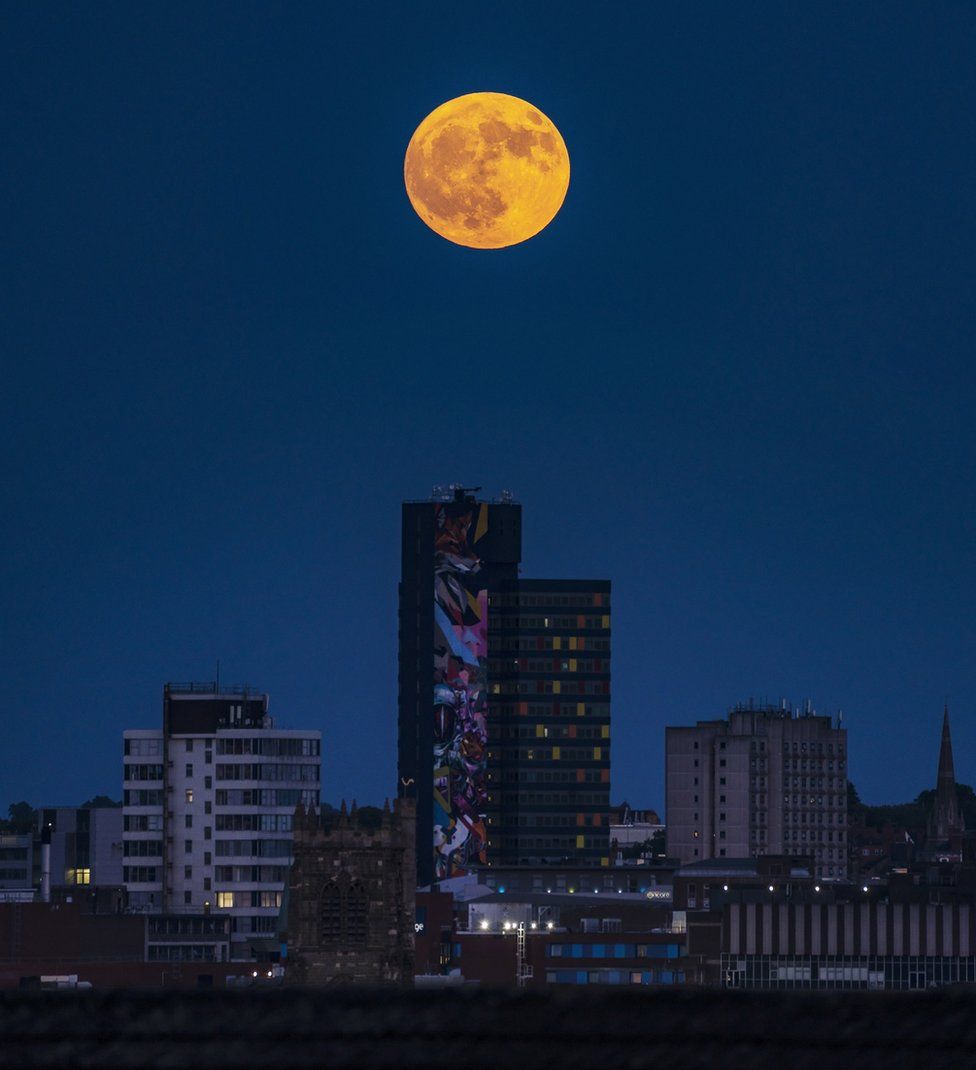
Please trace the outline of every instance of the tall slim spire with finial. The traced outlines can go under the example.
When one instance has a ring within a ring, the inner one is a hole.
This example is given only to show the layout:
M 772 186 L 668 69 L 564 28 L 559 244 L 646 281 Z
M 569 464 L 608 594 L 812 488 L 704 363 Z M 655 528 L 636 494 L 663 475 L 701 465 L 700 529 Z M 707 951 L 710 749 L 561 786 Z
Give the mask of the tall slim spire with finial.
M 944 840 L 963 831 L 963 824 L 958 806 L 947 702 L 944 707 L 944 711 L 938 769 L 934 821 L 934 833 L 937 839 Z

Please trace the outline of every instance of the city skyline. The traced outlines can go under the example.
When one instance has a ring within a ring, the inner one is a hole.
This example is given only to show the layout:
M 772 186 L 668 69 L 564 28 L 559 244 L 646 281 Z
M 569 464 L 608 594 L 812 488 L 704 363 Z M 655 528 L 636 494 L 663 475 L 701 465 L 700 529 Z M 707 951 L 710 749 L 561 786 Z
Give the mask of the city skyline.
M 121 790 L 118 748 L 124 728 L 156 726 L 164 682 L 222 677 L 268 691 L 278 725 L 322 731 L 323 798 L 378 802 L 395 791 L 400 502 L 453 479 L 513 493 L 525 505 L 524 574 L 608 578 L 614 588 L 612 801 L 664 806 L 664 727 L 718 716 L 752 696 L 845 713 L 852 781 L 868 802 L 908 799 L 932 785 L 943 698 L 950 702 L 958 780 L 976 781 L 972 591 L 976 588 L 976 453 L 971 190 L 976 179 L 971 130 L 973 9 L 817 9 L 791 4 L 711 11 L 590 8 L 557 22 L 542 8 L 502 4 L 491 21 L 451 7 L 375 15 L 371 8 L 212 9 L 191 19 L 169 10 L 17 8 L 5 21 L 3 143 L 12 149 L 2 210 L 5 386 L 0 402 L 5 494 L 0 539 L 5 727 L 0 800 L 57 806 Z M 443 241 L 417 219 L 403 187 L 403 158 L 412 131 L 441 102 L 482 89 L 534 102 L 560 130 L 572 159 L 572 182 L 558 215 L 530 241 L 504 250 L 468 250 Z

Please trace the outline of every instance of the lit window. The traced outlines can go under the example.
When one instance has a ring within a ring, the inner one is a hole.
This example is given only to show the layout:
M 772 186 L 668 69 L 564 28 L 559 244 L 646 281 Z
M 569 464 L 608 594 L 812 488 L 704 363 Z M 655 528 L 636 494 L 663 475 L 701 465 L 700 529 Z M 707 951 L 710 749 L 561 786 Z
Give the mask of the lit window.
M 218 891 L 216 894 L 216 904 L 218 908 L 232 908 L 234 905 L 234 896 L 233 892 L 226 892 Z
M 79 885 L 89 885 L 91 882 L 91 872 L 90 868 L 80 868 L 76 870 L 75 879 L 75 883 Z
M 185 793 L 185 797 L 186 803 L 193 803 L 193 789 L 186 789 Z

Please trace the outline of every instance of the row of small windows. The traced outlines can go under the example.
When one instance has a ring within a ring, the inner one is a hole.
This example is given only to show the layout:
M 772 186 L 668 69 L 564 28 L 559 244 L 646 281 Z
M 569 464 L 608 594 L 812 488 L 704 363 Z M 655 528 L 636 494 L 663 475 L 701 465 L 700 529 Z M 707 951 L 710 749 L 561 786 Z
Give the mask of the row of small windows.
M 125 807 L 138 806 L 163 806 L 164 793 L 162 789 L 125 789 L 123 795 L 123 803 Z
M 603 658 L 572 658 L 533 659 L 529 658 L 495 659 L 489 661 L 488 670 L 491 675 L 525 672 L 538 673 L 603 673 L 609 671 L 609 661 Z
M 595 814 L 558 814 L 554 815 L 536 814 L 519 814 L 513 823 L 519 828 L 544 827 L 598 827 L 605 823 L 604 819 L 607 815 Z M 489 823 L 493 819 L 489 818 Z
M 609 725 L 579 726 L 573 724 L 569 725 L 541 725 L 524 724 L 506 727 L 500 734 L 501 739 L 532 739 L 536 738 L 571 739 L 600 739 L 609 740 Z
M 603 746 L 581 748 L 577 747 L 555 746 L 551 747 L 517 748 L 504 748 L 504 757 L 521 761 L 544 761 L 548 760 L 577 761 L 600 761 L 609 760 L 609 754 Z M 495 753 L 490 753 L 489 757 L 495 757 Z
M 318 782 L 320 770 L 318 764 L 297 764 L 293 765 L 281 764 L 241 763 L 243 764 L 219 763 L 216 768 L 218 781 L 234 780 L 293 781 Z
M 126 738 L 124 741 L 124 755 L 138 756 L 153 757 L 162 755 L 162 738 Z
M 796 803 L 796 798 L 794 795 L 794 805 L 805 805 L 809 800 L 809 806 L 816 806 L 822 808 L 819 810 L 799 809 L 795 811 L 791 810 L 785 810 L 784 819 L 786 824 L 822 823 L 824 819 L 829 823 L 845 824 L 845 816 L 843 812 L 837 811 L 827 813 L 825 818 L 823 812 L 823 797 L 800 797 L 800 804 Z M 789 799 L 784 797 L 784 804 L 789 806 Z M 830 797 L 827 797 L 827 808 L 830 808 Z M 841 806 L 839 799 L 837 806 Z
M 313 789 L 260 788 L 262 789 L 218 789 L 215 794 L 216 806 L 235 806 L 294 807 L 300 802 L 305 806 L 319 806 L 320 792 Z
M 543 592 L 536 594 L 492 594 L 489 599 L 489 605 L 499 607 L 535 606 L 541 607 L 558 606 L 579 606 L 583 607 L 596 606 L 609 609 L 610 603 L 609 593 L 584 594 L 580 593 L 560 594 Z
M 678 958 L 681 954 L 681 946 L 673 943 L 661 944 L 629 943 L 606 944 L 600 943 L 551 943 L 546 945 L 546 957 L 599 958 Z
M 148 933 L 150 937 L 169 935 L 193 935 L 222 934 L 226 932 L 226 919 L 212 916 L 172 917 L 156 917 L 150 916 L 148 920 Z
M 123 843 L 123 855 L 126 857 L 162 857 L 162 840 L 125 840 Z
M 216 841 L 215 852 L 218 857 L 273 857 L 290 858 L 292 845 L 290 840 L 222 840 Z
M 530 716 L 534 718 L 564 718 L 583 717 L 606 720 L 609 724 L 610 710 L 608 705 L 574 700 L 566 701 L 539 702 L 521 701 L 516 703 L 492 702 L 491 707 L 493 713 L 500 717 L 521 717 Z
M 504 770 L 502 777 L 503 783 L 517 783 L 521 784 L 538 783 L 609 783 L 609 768 L 601 768 L 558 770 L 542 769 Z M 498 776 L 489 770 L 488 776 L 489 781 L 496 780 Z
M 564 636 L 548 635 L 509 637 L 499 638 L 493 645 L 495 650 L 529 652 L 556 651 L 580 651 L 610 653 L 610 639 L 592 636 Z
M 215 823 L 217 831 L 272 831 L 287 832 L 292 830 L 293 816 L 276 814 L 216 814 Z
M 624 970 L 591 970 L 587 971 L 561 970 L 547 970 L 546 981 L 551 984 L 600 985 L 660 985 L 683 984 L 685 976 L 683 971 L 661 970 L 628 971 Z
M 810 842 L 819 841 L 833 842 L 835 837 L 835 831 L 821 828 L 812 829 L 798 829 L 786 830 L 784 839 L 795 841 L 800 840 L 805 841 L 809 838 Z M 842 845 L 846 838 L 844 830 L 836 830 L 836 842 Z
M 216 891 L 216 906 L 220 909 L 229 909 L 246 907 L 257 908 L 280 908 L 282 895 L 281 891 L 224 891 Z
M 809 751 L 807 742 L 791 741 L 785 741 L 783 745 L 783 754 L 814 754 L 831 756 L 835 755 L 835 747 L 833 743 L 809 744 Z M 753 753 L 765 753 L 766 749 L 765 741 L 751 740 L 750 748 Z M 843 745 L 837 743 L 836 752 L 837 756 L 843 756 L 844 750 Z M 726 751 L 727 741 L 721 740 L 718 744 L 719 751 Z M 700 750 L 700 740 L 693 740 L 693 750 Z
M 155 883 L 157 880 L 157 867 L 153 866 L 123 866 L 123 882 L 127 884 L 130 883 Z
M 217 755 L 254 755 L 274 757 L 320 756 L 320 739 L 274 738 L 260 738 L 217 738 Z
M 598 695 L 610 695 L 610 683 L 608 679 L 598 680 L 581 679 L 577 680 L 519 680 L 496 680 L 490 684 L 490 694 L 497 695 L 531 694 Z
M 277 932 L 280 924 L 277 915 L 263 915 L 253 916 L 246 915 L 242 916 L 231 916 L 231 929 L 232 933 L 245 934 L 251 933 L 258 934 L 273 934 Z
M 285 880 L 289 869 L 285 866 L 243 866 L 217 865 L 214 870 L 214 876 L 216 880 L 229 883 L 276 883 Z
M 126 813 L 122 820 L 122 830 L 128 832 L 163 832 L 163 813 Z
M 184 962 L 217 962 L 217 947 L 213 944 L 165 944 L 159 945 L 149 944 L 146 958 L 151 962 L 173 961 Z
M 124 764 L 124 780 L 163 780 L 163 764 Z
M 844 787 L 844 781 L 839 777 L 824 777 L 788 776 L 783 778 L 784 788 L 792 789 L 817 787 L 838 790 Z
M 497 804 L 501 809 L 546 805 L 570 805 L 574 807 L 589 806 L 605 807 L 607 803 L 607 792 L 579 792 L 521 791 L 519 792 L 502 792 L 496 795 L 489 794 L 488 799 L 489 804 Z
M 571 836 L 559 837 L 543 837 L 519 836 L 518 843 L 520 848 L 532 848 L 550 850 L 556 849 L 569 851 L 574 850 L 582 850 L 605 851 L 607 847 L 606 838 L 593 837 L 581 835 Z
M 568 631 L 577 629 L 582 630 L 610 630 L 610 616 L 607 614 L 599 616 L 578 615 L 572 616 L 559 616 L 555 615 L 535 616 L 489 617 L 489 627 L 493 631 L 500 627 L 516 627 L 523 631 L 531 629 Z

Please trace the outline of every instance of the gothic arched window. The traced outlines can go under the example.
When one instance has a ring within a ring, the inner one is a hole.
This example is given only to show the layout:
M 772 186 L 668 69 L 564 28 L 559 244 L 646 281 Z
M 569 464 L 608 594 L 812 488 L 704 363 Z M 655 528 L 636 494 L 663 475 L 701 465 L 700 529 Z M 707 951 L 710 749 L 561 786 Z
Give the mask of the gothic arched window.
M 351 884 L 346 893 L 346 903 L 345 920 L 346 926 L 345 939 L 349 946 L 363 946 L 367 943 L 368 927 L 368 898 L 366 890 L 360 882 L 356 881 Z
M 335 881 L 330 881 L 324 888 L 320 898 L 319 913 L 319 930 L 321 943 L 329 945 L 339 943 L 342 936 L 342 896 L 340 888 Z
M 359 880 L 350 881 L 347 875 L 343 874 L 325 885 L 320 895 L 318 919 L 320 943 L 325 946 L 344 948 L 363 947 L 367 944 L 369 903 L 367 890 Z

